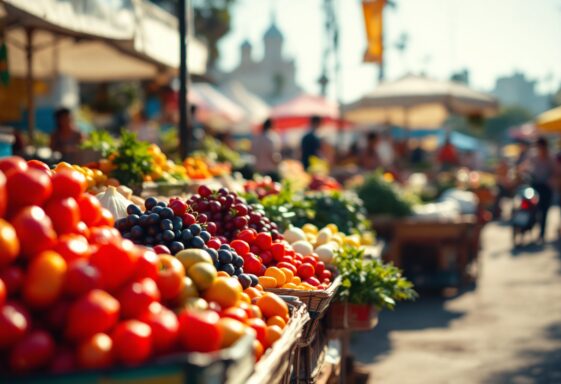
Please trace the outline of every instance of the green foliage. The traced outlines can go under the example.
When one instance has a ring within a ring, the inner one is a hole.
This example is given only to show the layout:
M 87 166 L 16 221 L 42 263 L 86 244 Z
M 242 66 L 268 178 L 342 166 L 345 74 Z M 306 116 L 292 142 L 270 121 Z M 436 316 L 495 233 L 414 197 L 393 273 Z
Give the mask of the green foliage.
M 202 149 L 193 153 L 193 155 L 200 155 L 210 159 L 211 160 L 221 162 L 227 162 L 231 164 L 235 168 L 239 166 L 241 161 L 239 153 L 231 149 L 220 141 L 210 136 L 206 135 L 203 141 L 202 145 Z
M 392 184 L 384 179 L 381 173 L 377 172 L 367 176 L 363 184 L 357 187 L 358 196 L 361 198 L 368 213 L 372 215 L 381 215 L 385 214 L 400 217 L 406 216 L 412 213 L 412 201 L 407 199 L 400 193 L 396 189 Z
M 153 165 L 153 161 L 151 156 L 148 151 L 149 143 L 137 140 L 136 134 L 122 130 L 120 143 L 116 149 L 113 164 L 117 167 L 111 172 L 111 176 L 117 179 L 122 184 L 129 186 L 137 186 L 141 184 L 145 175 L 150 173 Z
M 347 246 L 340 250 L 336 258 L 336 265 L 342 278 L 342 284 L 337 294 L 340 301 L 346 301 L 353 304 L 373 304 L 380 308 L 393 309 L 395 305 L 398 301 L 413 300 L 417 297 L 417 293 L 413 290 L 413 284 L 402 276 L 400 270 L 391 264 L 384 264 L 380 261 L 375 259 L 371 260 L 364 259 L 364 249 Z
M 82 143 L 81 148 L 93 150 L 99 152 L 103 158 L 107 157 L 116 150 L 116 143 L 114 139 L 107 131 L 103 130 L 95 130 L 90 134 L 89 138 Z

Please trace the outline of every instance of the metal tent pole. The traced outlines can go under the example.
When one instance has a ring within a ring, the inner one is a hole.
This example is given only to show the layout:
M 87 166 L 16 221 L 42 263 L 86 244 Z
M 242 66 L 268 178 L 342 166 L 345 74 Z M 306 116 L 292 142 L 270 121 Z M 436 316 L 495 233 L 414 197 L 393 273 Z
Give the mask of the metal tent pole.
M 26 31 L 26 49 L 27 71 L 26 77 L 27 99 L 27 109 L 28 113 L 27 120 L 28 135 L 29 143 L 34 144 L 35 116 L 34 94 L 33 73 L 33 29 L 29 28 Z
M 180 153 L 183 159 L 187 156 L 192 148 L 193 140 L 192 124 L 190 124 L 190 109 L 188 103 L 188 77 L 187 54 L 187 16 L 188 0 L 179 0 L 178 5 L 178 11 L 180 50 L 179 81 L 179 123 Z

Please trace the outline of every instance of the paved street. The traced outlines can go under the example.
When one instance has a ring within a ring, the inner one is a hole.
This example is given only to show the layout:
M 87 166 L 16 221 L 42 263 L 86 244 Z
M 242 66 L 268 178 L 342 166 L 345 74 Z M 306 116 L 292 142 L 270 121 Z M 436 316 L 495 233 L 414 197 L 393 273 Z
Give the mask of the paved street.
M 511 252 L 509 227 L 489 224 L 483 233 L 482 269 L 477 288 L 448 299 L 427 295 L 420 298 L 417 302 L 400 305 L 395 312 L 384 312 L 376 329 L 368 334 L 356 334 L 351 345 L 358 360 L 366 364 L 370 373 L 370 383 L 398 384 L 417 383 L 467 383 L 561 383 L 561 257 L 557 247 L 555 231 L 558 224 L 556 220 L 550 224 L 548 236 L 550 242 L 543 247 L 532 246 L 515 253 Z M 555 210 L 550 217 L 557 220 L 560 211 Z

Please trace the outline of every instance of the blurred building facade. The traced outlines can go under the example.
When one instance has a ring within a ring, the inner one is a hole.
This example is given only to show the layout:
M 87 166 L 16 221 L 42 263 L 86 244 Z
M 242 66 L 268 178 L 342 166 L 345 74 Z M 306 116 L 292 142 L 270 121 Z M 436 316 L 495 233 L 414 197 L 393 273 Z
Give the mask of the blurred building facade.
M 502 105 L 509 106 L 518 106 L 526 109 L 533 114 L 538 114 L 550 108 L 550 101 L 547 95 L 538 94 L 536 90 L 536 81 L 528 79 L 523 73 L 517 72 L 512 75 L 500 77 L 496 80 L 495 88 L 491 93 L 498 98 Z
M 256 59 L 253 54 L 251 43 L 247 40 L 242 43 L 240 47 L 241 53 L 241 59 L 239 65 L 229 73 L 225 75 L 225 81 L 238 81 L 244 85 L 249 91 L 255 94 L 270 104 L 275 104 L 287 99 L 291 98 L 301 93 L 301 89 L 296 82 L 296 67 L 293 59 L 285 57 L 283 52 L 284 36 L 277 26 L 273 15 L 271 24 L 263 36 L 264 54 L 261 59 Z

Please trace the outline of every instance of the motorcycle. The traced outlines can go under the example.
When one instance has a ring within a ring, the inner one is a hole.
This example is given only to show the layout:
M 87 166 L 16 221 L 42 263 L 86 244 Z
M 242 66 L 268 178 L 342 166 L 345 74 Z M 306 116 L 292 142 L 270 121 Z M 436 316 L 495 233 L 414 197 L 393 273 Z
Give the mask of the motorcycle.
M 511 218 L 512 236 L 513 246 L 516 247 L 524 243 L 526 233 L 531 232 L 536 225 L 538 220 L 538 210 L 539 196 L 536 190 L 529 186 L 523 186 L 517 190 L 513 199 L 513 209 Z

